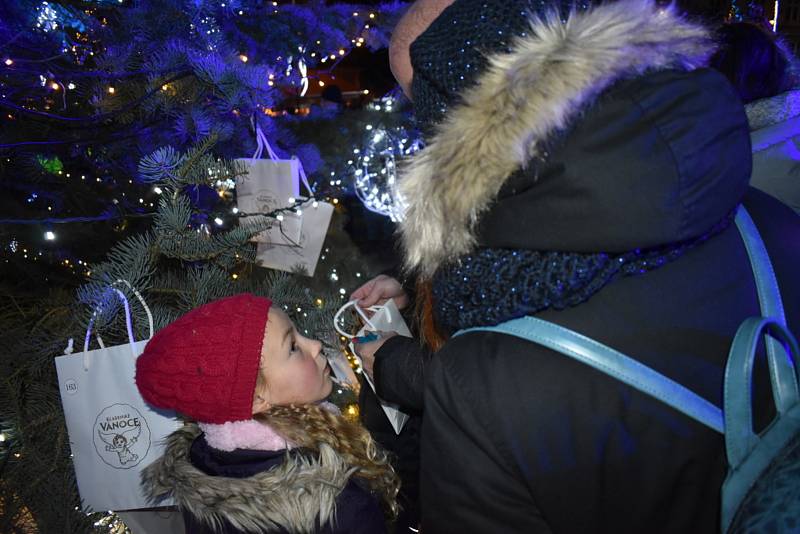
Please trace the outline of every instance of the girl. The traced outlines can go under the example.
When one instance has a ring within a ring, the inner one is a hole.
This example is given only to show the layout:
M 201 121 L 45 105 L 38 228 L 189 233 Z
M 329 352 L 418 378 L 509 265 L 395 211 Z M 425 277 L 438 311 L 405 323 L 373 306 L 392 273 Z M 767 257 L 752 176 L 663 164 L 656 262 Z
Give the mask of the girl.
M 155 407 L 174 410 L 197 423 L 190 423 L 168 437 L 163 456 L 143 471 L 142 486 L 154 503 L 171 497 L 182 510 L 188 533 L 232 532 L 386 532 L 379 501 L 392 516 L 396 513 L 397 478 L 386 457 L 363 428 L 344 419 L 333 406 L 323 401 L 333 388 L 320 342 L 300 336 L 289 317 L 268 299 L 244 293 L 215 301 L 193 310 L 155 334 L 137 361 L 136 383 L 144 399 Z

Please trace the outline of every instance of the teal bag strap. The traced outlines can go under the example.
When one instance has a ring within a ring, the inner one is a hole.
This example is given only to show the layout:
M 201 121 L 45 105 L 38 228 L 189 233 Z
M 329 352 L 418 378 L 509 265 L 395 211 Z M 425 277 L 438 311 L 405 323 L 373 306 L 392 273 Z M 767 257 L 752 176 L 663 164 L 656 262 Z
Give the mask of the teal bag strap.
M 561 326 L 533 317 L 524 317 L 489 327 L 479 327 L 461 330 L 455 336 L 474 331 L 492 331 L 511 335 L 529 340 L 576 359 L 662 401 L 666 404 L 720 433 L 724 432 L 724 421 L 722 411 L 716 406 L 685 387 L 629 357 L 592 339 Z M 775 276 L 766 249 L 755 225 L 744 207 L 740 205 L 735 221 L 746 248 L 754 275 L 762 314 L 773 318 L 778 324 L 785 325 L 782 303 Z M 770 374 L 776 406 L 784 411 L 791 406 L 798 393 L 797 383 L 793 380 L 794 370 L 778 341 L 768 338 L 767 347 Z M 741 358 L 754 357 L 744 353 Z
M 800 431 L 800 398 L 796 368 L 800 350 L 796 339 L 787 328 L 777 283 L 763 243 L 754 224 L 745 210 L 741 208 L 736 218 L 737 226 L 744 239 L 755 276 L 762 316 L 749 318 L 742 323 L 734 338 L 725 370 L 724 389 L 724 408 L 726 453 L 730 470 L 722 489 L 721 523 L 723 533 L 728 531 L 739 507 L 752 487 L 776 457 Z M 759 436 L 753 430 L 752 388 L 753 366 L 758 344 L 764 335 L 767 352 L 767 360 L 777 417 Z
M 789 362 L 790 376 L 783 376 L 783 369 L 777 371 L 783 383 L 791 382 L 795 387 L 793 392 L 787 390 L 783 399 L 790 409 L 800 403 L 800 397 L 797 393 L 797 377 L 791 365 L 791 357 L 797 358 L 800 353 L 797 341 L 781 322 L 773 318 L 750 317 L 740 326 L 734 339 L 725 371 L 724 398 L 725 439 L 729 464 L 734 469 L 757 444 L 760 438 L 753 432 L 752 417 L 752 376 L 754 359 L 758 343 L 763 334 L 769 333 L 772 339 L 783 343 L 778 345 L 781 355 L 774 360 L 768 360 L 771 374 L 776 373 L 772 366 L 777 362 Z
M 629 357 L 588 337 L 547 321 L 532 317 L 522 317 L 491 327 L 479 327 L 459 331 L 456 335 L 476 331 L 490 331 L 507 334 L 526 339 L 571 357 L 600 371 L 636 389 L 652 396 L 679 411 L 719 432 L 723 432 L 723 417 L 720 409 L 687 388 Z
M 781 326 L 786 327 L 785 315 L 777 282 L 766 248 L 752 219 L 744 207 L 740 206 L 735 221 L 744 242 L 754 275 L 762 317 L 771 318 Z M 791 359 L 787 358 L 783 349 L 779 342 L 771 336 L 766 336 L 766 345 L 774 403 L 779 414 L 785 413 L 793 404 L 798 395 L 798 385 L 794 377 L 794 371 Z M 738 353 L 731 352 L 731 357 Z
M 784 325 L 774 318 L 752 317 L 742 323 L 734 339 L 725 371 L 724 394 L 725 438 L 729 472 L 722 489 L 721 524 L 723 533 L 728 531 L 739 507 L 757 481 L 779 455 L 800 432 L 800 398 L 795 394 L 793 399 L 790 393 L 782 400 L 795 405 L 784 412 L 779 414 L 759 436 L 754 433 L 752 423 L 752 373 L 757 344 L 763 335 L 768 334 L 784 344 L 779 346 L 783 355 L 795 358 L 795 365 L 800 354 L 797 341 Z M 782 383 L 791 378 L 797 391 L 798 378 L 793 369 L 792 377 L 781 376 Z M 771 374 L 774 370 L 772 365 L 781 359 L 768 360 Z

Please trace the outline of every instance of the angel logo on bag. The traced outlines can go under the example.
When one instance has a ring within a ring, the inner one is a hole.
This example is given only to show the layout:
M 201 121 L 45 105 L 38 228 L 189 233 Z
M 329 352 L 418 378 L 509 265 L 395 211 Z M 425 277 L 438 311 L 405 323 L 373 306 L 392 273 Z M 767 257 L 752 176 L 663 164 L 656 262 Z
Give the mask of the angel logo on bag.
M 151 433 L 146 420 L 138 409 L 128 404 L 115 404 L 103 409 L 97 417 L 93 429 L 93 440 L 96 451 L 104 463 L 116 469 L 129 469 L 139 464 L 146 456 L 149 451 L 151 443 Z

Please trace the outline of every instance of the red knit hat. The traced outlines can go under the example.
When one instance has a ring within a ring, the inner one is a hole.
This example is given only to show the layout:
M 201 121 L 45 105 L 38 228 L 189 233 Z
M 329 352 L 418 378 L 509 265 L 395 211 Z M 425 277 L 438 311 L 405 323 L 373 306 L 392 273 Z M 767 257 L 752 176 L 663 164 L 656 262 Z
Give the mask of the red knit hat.
M 272 304 L 269 299 L 248 294 L 240 294 L 210 302 L 189 312 L 156 333 L 136 362 L 136 384 L 144 400 L 156 407 L 174 410 L 200 422 L 217 424 L 252 418 L 252 406 L 269 308 Z

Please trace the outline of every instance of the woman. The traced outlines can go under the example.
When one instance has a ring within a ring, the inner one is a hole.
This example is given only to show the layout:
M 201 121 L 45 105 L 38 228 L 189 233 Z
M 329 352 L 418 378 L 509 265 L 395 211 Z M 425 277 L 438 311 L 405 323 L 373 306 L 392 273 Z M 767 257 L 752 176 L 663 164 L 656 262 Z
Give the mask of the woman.
M 533 343 L 497 333 L 475 332 L 448 338 L 456 330 L 532 315 L 565 326 L 623 352 L 720 405 L 724 366 L 734 333 L 744 318 L 760 314 L 751 269 L 731 216 L 743 202 L 761 232 L 776 271 L 790 328 L 800 332 L 800 288 L 793 272 L 800 261 L 799 220 L 786 206 L 748 187 L 751 166 L 747 121 L 738 96 L 720 73 L 703 68 L 714 49 L 709 31 L 645 0 L 628 0 L 572 10 L 564 4 L 456 0 L 415 26 L 423 28 L 408 46 L 391 51 L 393 59 L 405 55 L 411 68 L 399 82 L 410 90 L 419 118 L 429 135 L 427 147 L 417 156 L 402 185 L 410 206 L 401 228 L 408 269 L 420 279 L 423 331 L 430 347 L 445 342 L 426 368 L 420 478 L 424 532 L 708 532 L 719 530 L 720 487 L 727 468 L 722 437 L 663 404 L 603 374 Z M 385 378 L 420 354 L 392 338 L 377 350 L 375 369 L 379 395 Z M 769 389 L 758 387 L 754 394 L 763 424 L 768 417 Z

